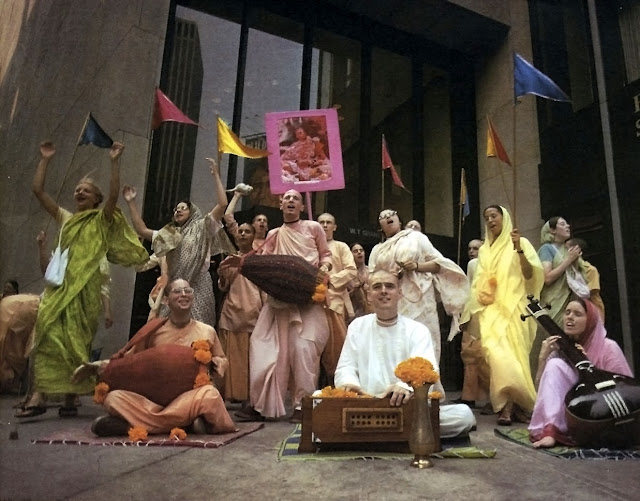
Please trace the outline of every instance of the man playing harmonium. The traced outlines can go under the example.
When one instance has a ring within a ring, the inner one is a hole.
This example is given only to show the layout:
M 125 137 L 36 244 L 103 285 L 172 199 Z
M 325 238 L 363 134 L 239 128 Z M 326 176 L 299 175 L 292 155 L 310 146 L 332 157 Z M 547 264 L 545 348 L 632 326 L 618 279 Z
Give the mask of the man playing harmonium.
M 385 270 L 375 270 L 369 278 L 368 298 L 375 312 L 358 318 L 350 324 L 335 374 L 335 385 L 340 388 L 381 398 L 389 395 L 391 405 L 399 406 L 408 401 L 413 395 L 412 388 L 398 379 L 393 372 L 399 363 L 411 357 L 423 357 L 433 364 L 435 371 L 439 372 L 429 331 L 427 327 L 420 323 L 398 314 L 398 305 L 401 295 L 398 276 Z M 469 407 L 463 404 L 440 406 L 440 436 L 446 438 L 468 433 L 476 423 L 474 416 Z

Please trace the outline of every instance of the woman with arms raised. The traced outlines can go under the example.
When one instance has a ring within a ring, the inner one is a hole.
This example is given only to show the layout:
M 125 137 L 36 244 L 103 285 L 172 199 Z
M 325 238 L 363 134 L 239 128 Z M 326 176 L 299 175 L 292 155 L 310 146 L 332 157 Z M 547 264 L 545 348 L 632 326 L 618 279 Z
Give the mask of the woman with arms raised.
M 75 394 L 91 393 L 95 382 L 89 380 L 79 383 L 71 383 L 70 377 L 77 366 L 89 360 L 90 350 L 102 309 L 101 289 L 105 279 L 100 265 L 105 258 L 114 263 L 126 266 L 140 265 L 147 261 L 148 254 L 116 205 L 120 189 L 119 158 L 125 146 L 116 142 L 110 148 L 111 170 L 109 192 L 102 210 L 98 208 L 103 199 L 100 189 L 90 178 L 81 179 L 74 192 L 76 210 L 74 215 L 61 207 L 44 189 L 47 166 L 57 150 L 51 141 L 40 145 L 41 158 L 32 183 L 32 190 L 45 210 L 61 225 L 59 241 L 61 249 L 69 249 L 67 266 L 62 285 L 55 287 L 49 286 L 44 291 L 37 316 L 35 342 L 32 356 L 34 371 L 34 392 L 22 411 L 17 412 L 17 417 L 30 417 L 46 412 L 46 394 L 65 394 L 64 402 L 58 413 L 63 417 L 76 415 Z
M 130 186 L 124 186 L 123 194 L 130 211 L 133 226 L 140 237 L 152 242 L 153 251 L 158 258 L 166 257 L 168 281 L 178 278 L 186 279 L 195 291 L 195 298 L 192 310 L 193 318 L 215 327 L 215 303 L 212 280 L 209 272 L 210 256 L 220 252 L 220 250 L 215 249 L 220 241 L 218 234 L 222 226 L 221 220 L 227 205 L 227 198 L 216 162 L 212 159 L 207 159 L 210 163 L 210 168 L 213 179 L 218 202 L 209 214 L 203 215 L 196 205 L 186 200 L 180 201 L 175 207 L 173 220 L 158 231 L 149 229 L 143 220 L 135 204 L 136 189 Z M 235 249 L 229 243 L 223 251 L 227 253 L 234 253 Z M 164 306 L 161 315 L 165 317 L 168 311 Z

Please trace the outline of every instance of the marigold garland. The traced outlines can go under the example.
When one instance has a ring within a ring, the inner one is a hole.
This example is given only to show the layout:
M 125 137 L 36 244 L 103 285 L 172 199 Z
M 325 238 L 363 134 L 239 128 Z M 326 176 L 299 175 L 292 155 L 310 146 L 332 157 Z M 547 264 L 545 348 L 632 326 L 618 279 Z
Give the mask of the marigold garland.
M 336 388 L 329 386 L 323 388 L 318 396 L 324 398 L 371 398 L 371 396 L 364 394 L 360 394 L 354 391 L 347 390 L 340 388 Z
M 435 383 L 440 379 L 438 374 L 434 369 L 433 364 L 427 359 L 420 357 L 412 357 L 398 364 L 394 372 L 396 376 L 402 381 L 414 387 Z
M 434 400 L 440 400 L 443 396 L 441 392 L 439 391 L 431 391 L 433 392 L 429 392 L 428 397 L 429 399 Z
M 193 388 L 195 389 L 208 384 L 212 384 L 209 375 L 205 372 L 200 372 L 196 377 L 195 379 Z
M 321 284 L 316 285 L 314 294 L 312 296 L 312 301 L 314 302 L 321 303 L 325 301 L 327 289 L 326 285 L 323 284 L 323 283 L 319 283 Z
M 108 384 L 104 382 L 100 382 L 95 386 L 94 391 L 93 402 L 97 404 L 103 404 L 107 394 L 110 390 Z
M 210 351 L 209 350 L 197 349 L 194 353 L 194 358 L 200 363 L 204 364 L 208 364 L 212 359 L 212 355 Z
M 182 429 L 177 427 L 170 430 L 170 439 L 178 441 L 185 440 L 187 437 L 187 433 Z
M 128 433 L 129 440 L 133 442 L 143 441 L 147 440 L 148 432 L 145 428 L 140 426 L 129 428 Z
M 191 345 L 191 347 L 195 350 L 201 350 L 210 351 L 210 346 L 209 342 L 205 339 L 201 339 L 201 340 L 194 341 Z

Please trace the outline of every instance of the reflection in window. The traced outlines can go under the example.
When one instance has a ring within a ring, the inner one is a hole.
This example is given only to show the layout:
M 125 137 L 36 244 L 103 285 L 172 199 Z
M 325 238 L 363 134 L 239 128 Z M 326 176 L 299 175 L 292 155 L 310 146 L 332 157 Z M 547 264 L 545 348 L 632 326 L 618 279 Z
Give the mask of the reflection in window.
M 640 79 L 640 0 L 618 0 L 619 8 L 619 22 L 623 48 L 627 84 Z

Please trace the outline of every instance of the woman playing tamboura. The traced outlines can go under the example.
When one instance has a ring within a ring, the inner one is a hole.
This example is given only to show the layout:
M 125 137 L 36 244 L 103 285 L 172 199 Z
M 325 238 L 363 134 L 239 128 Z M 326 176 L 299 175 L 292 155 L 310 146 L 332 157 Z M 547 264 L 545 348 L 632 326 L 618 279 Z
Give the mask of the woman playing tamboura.
M 534 248 L 526 238 L 521 237 L 519 231 L 513 228 L 510 216 L 505 208 L 497 205 L 491 205 L 484 210 L 485 230 L 485 242 L 480 248 L 470 298 L 461 319 L 462 324 L 468 322 L 473 314 L 477 316 L 482 337 L 483 352 L 490 371 L 490 399 L 494 412 L 498 413 L 498 424 L 509 425 L 513 419 L 524 421 L 532 410 L 535 402 L 535 392 L 529 364 L 529 353 L 535 336 L 536 326 L 534 322 L 523 322 L 519 315 L 525 312 L 528 294 L 538 295 L 543 283 L 543 269 Z
M 351 246 L 351 250 L 357 269 L 357 277 L 351 281 L 347 288 L 349 292 L 350 297 L 354 311 L 354 317 L 349 319 L 349 323 L 354 319 L 372 312 L 372 310 L 367 300 L 367 285 L 369 273 L 365 260 L 365 251 L 363 247 L 360 243 L 355 243 Z
M 411 229 L 403 229 L 397 211 L 386 209 L 379 214 L 379 225 L 386 239 L 374 247 L 369 257 L 369 271 L 373 272 L 377 269 L 384 269 L 393 273 L 404 270 L 404 276 L 401 282 L 402 297 L 399 303 L 399 313 L 417 321 L 428 327 L 431 333 L 437 361 L 439 362 L 441 349 L 440 326 L 437 308 L 437 300 L 441 301 L 448 315 L 453 316 L 452 328 L 457 331 L 457 318 L 462 311 L 468 298 L 469 288 L 467 277 L 463 270 L 449 259 L 444 257 L 432 244 L 425 234 Z
M 568 432 L 565 410 L 565 398 L 568 392 L 578 381 L 576 370 L 559 352 L 557 344 L 558 336 L 550 336 L 543 342 L 539 358 L 538 372 L 536 378 L 538 394 L 529 427 L 530 439 L 536 448 L 554 447 L 557 443 L 567 445 L 576 445 Z M 622 351 L 615 341 L 607 338 L 605 329 L 597 309 L 590 301 L 575 296 L 570 299 L 563 313 L 563 329 L 569 338 L 580 346 L 591 363 L 599 369 L 632 377 L 631 371 Z
M 122 144 L 115 142 L 110 149 L 111 169 L 109 190 L 103 209 L 98 208 L 103 199 L 100 189 L 91 179 L 83 178 L 74 190 L 75 214 L 63 209 L 44 189 L 47 166 L 57 150 L 51 141 L 40 145 L 41 158 L 32 182 L 32 190 L 45 210 L 61 225 L 59 242 L 62 250 L 69 249 L 69 259 L 62 286 L 45 288 L 39 308 L 36 324 L 35 346 L 33 351 L 34 389 L 32 396 L 18 416 L 29 417 L 46 412 L 45 394 L 65 394 L 64 402 L 59 411 L 60 416 L 73 416 L 77 414 L 75 395 L 93 392 L 94 381 L 89 380 L 79 383 L 71 383 L 70 377 L 77 366 L 89 360 L 90 350 L 102 309 L 101 290 L 104 280 L 101 264 L 105 256 L 111 262 L 127 266 L 141 265 L 148 260 L 148 254 L 116 205 L 119 193 L 119 158 L 124 148 Z
M 582 253 L 580 247 L 576 245 L 568 247 L 564 244 L 570 237 L 570 225 L 561 217 L 551 217 L 541 229 L 541 246 L 537 253 L 544 268 L 544 284 L 540 298 L 541 304 L 550 306 L 549 315 L 557 324 L 561 323 L 564 310 L 572 294 L 576 294 L 584 298 L 588 298 L 590 292 L 583 274 L 578 264 L 578 259 Z
M 135 204 L 136 189 L 130 186 L 124 186 L 123 194 L 130 211 L 133 226 L 140 237 L 152 242 L 152 248 L 156 256 L 160 258 L 166 256 L 169 283 L 176 278 L 187 280 L 196 293 L 191 315 L 195 319 L 215 327 L 215 303 L 212 280 L 209 272 L 210 256 L 220 252 L 233 253 L 235 249 L 215 249 L 221 240 L 217 235 L 222 226 L 221 220 L 227 205 L 227 198 L 216 162 L 212 159 L 207 159 L 210 163 L 210 169 L 213 179 L 218 202 L 209 214 L 203 215 L 197 206 L 186 200 L 180 201 L 175 207 L 173 220 L 158 231 L 148 229 Z M 167 313 L 164 307 L 161 312 L 163 316 Z

